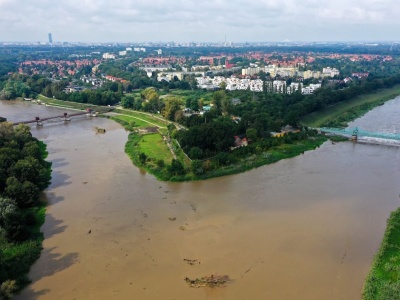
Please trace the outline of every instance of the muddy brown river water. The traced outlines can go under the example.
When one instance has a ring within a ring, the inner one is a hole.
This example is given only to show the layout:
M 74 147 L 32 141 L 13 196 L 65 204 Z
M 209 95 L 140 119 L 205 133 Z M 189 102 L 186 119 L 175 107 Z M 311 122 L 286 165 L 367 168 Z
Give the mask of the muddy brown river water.
M 41 257 L 33 266 L 29 275 L 33 282 L 15 299 L 253 299 L 360 299 L 363 283 L 384 233 L 386 221 L 391 211 L 399 207 L 400 148 L 396 147 L 343 143 L 326 143 L 316 150 L 297 157 L 236 175 L 199 182 L 177 183 L 160 182 L 132 165 L 124 150 L 127 134 L 118 124 L 104 118 L 82 118 L 65 125 L 61 123 L 47 123 L 40 129 L 33 128 L 32 133 L 48 145 L 49 160 L 53 162 L 53 181 L 43 196 L 48 202 L 46 221 L 42 228 L 45 238 Z M 19 102 L 0 102 L 0 114 L 11 121 L 25 119 L 39 114 L 43 117 L 64 112 L 58 109 Z M 195 278 L 211 274 L 228 275 L 231 281 L 222 288 L 189 288 L 184 277 Z M 399 110 L 400 103 L 398 99 L 379 108 L 392 105 Z M 94 126 L 107 129 L 105 134 L 96 134 Z M 190 265 L 183 259 L 198 259 L 198 264 Z

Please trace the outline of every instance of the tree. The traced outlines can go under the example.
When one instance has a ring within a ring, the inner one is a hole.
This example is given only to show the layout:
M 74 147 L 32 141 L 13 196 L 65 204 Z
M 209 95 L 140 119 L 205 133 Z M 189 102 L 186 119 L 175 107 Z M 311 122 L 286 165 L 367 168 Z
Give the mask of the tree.
M 10 242 L 21 241 L 27 238 L 28 234 L 26 230 L 23 225 L 24 222 L 22 214 L 15 201 L 7 198 L 0 197 L 0 235 L 5 238 Z
M 162 111 L 163 116 L 167 119 L 170 120 L 175 121 L 175 113 L 182 109 L 181 108 L 182 103 L 181 100 L 180 100 L 175 97 L 168 97 L 165 101 L 165 106 Z
M 228 115 L 230 110 L 232 106 L 232 104 L 231 99 L 227 99 L 227 97 L 224 97 L 221 102 L 221 107 L 222 113 L 224 116 Z
M 173 159 L 170 166 L 168 167 L 168 171 L 172 176 L 177 175 L 181 175 L 185 174 L 185 170 L 183 165 L 179 160 Z
M 8 198 L 0 197 L 0 232 L 1 234 L 3 230 L 4 234 L 6 234 L 12 226 L 14 220 L 18 214 L 18 207 L 15 201 Z
M 0 288 L 0 299 L 5 300 L 11 300 L 13 297 L 13 293 L 17 291 L 18 288 L 15 280 L 7 280 L 3 282 L 2 281 Z
M 222 101 L 226 98 L 226 94 L 224 90 L 222 90 L 214 92 L 212 102 L 217 109 L 220 109 L 222 104 Z
M 258 137 L 258 134 L 257 129 L 253 128 L 248 128 L 246 131 L 246 135 L 248 139 L 249 140 L 253 142 L 257 141 Z
M 38 160 L 32 157 L 27 157 L 25 158 L 17 161 L 12 167 L 10 173 L 11 176 L 13 176 L 21 182 L 28 181 L 36 183 L 40 183 L 39 172 L 41 167 Z
M 201 161 L 197 160 L 193 160 L 191 164 L 191 168 L 193 173 L 196 175 L 200 175 L 204 173 L 203 166 L 202 168 L 203 163 Z
M 134 102 L 134 97 L 130 96 L 127 96 L 121 99 L 121 105 L 125 108 L 133 108 Z
M 298 111 L 291 110 L 286 116 L 285 119 L 285 123 L 295 127 L 298 125 L 299 121 L 299 115 Z
M 161 168 L 164 168 L 165 167 L 165 163 L 163 159 L 159 159 L 158 161 L 157 159 L 157 166 Z
M 39 188 L 31 182 L 27 181 L 21 182 L 15 177 L 9 177 L 6 181 L 6 186 L 5 191 L 6 195 L 16 200 L 16 202 L 20 208 L 32 207 L 37 203 L 39 195 Z
M 147 155 L 145 153 L 141 152 L 139 155 L 139 159 L 142 164 L 145 164 L 147 159 Z
M 190 149 L 188 154 L 191 159 L 201 159 L 203 155 L 203 150 L 198 147 L 194 147 Z

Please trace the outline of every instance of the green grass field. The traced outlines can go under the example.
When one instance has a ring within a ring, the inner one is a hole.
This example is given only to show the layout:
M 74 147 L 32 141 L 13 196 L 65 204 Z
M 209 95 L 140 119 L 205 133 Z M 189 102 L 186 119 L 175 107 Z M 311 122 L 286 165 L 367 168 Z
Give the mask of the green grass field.
M 135 126 L 133 127 L 138 128 L 149 127 L 153 126 L 153 125 L 147 122 L 137 118 L 133 116 L 119 115 L 114 117 L 113 118 L 113 119 L 117 119 L 125 121 L 129 123 L 132 121 L 135 123 Z
M 170 164 L 173 158 L 172 154 L 163 139 L 161 135 L 157 133 L 158 134 L 149 134 L 142 136 L 138 144 L 139 151 L 144 153 L 150 158 L 156 160 L 162 159 L 165 163 Z
M 360 106 L 365 103 L 370 103 L 377 102 L 383 99 L 388 100 L 395 97 L 400 94 L 400 85 L 397 85 L 391 88 L 384 89 L 368 94 L 360 96 L 348 101 L 339 103 L 332 106 L 311 114 L 303 118 L 301 122 L 303 125 L 316 128 L 320 126 L 331 119 L 339 116 L 350 109 Z
M 128 115 L 149 123 L 150 125 L 147 126 L 156 126 L 166 128 L 166 126 L 170 123 L 169 121 L 164 119 L 160 116 L 156 115 L 152 115 L 148 113 L 145 113 L 132 110 L 124 109 L 115 109 L 114 112 L 124 115 Z

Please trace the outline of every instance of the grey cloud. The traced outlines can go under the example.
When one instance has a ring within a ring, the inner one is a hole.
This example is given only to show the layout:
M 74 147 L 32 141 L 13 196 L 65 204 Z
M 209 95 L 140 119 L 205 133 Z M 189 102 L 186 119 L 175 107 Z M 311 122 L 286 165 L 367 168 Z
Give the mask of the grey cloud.
M 111 39 L 115 41 L 156 40 L 221 40 L 225 33 L 235 41 L 263 40 L 266 36 L 270 40 L 282 40 L 286 38 L 293 40 L 345 39 L 363 38 L 362 27 L 385 30 L 385 37 L 391 39 L 398 38 L 393 25 L 399 25 L 400 21 L 396 14 L 400 9 L 400 0 L 337 0 L 333 1 L 323 0 L 260 0 L 251 2 L 247 0 L 205 0 L 201 1 L 187 0 L 138 0 L 134 1 L 128 0 L 61 0 L 57 1 L 43 0 L 0 0 L 0 40 L 46 40 L 47 32 L 53 32 L 54 40 L 89 41 L 107 41 Z M 378 34 L 368 39 L 381 39 L 382 35 Z M 350 35 L 348 28 L 361 34 Z M 324 34 L 318 34 L 319 28 L 324 28 Z

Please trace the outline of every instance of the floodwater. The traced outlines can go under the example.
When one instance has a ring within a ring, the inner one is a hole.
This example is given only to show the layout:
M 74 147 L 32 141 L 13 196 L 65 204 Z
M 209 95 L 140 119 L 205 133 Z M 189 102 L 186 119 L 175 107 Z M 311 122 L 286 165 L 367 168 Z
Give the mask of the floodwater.
M 32 130 L 33 134 L 48 144 L 49 160 L 53 162 L 53 181 L 43 196 L 48 202 L 46 221 L 42 228 L 45 238 L 41 257 L 33 266 L 29 275 L 33 282 L 15 299 L 280 299 L 360 299 L 363 283 L 382 238 L 389 213 L 399 206 L 400 148 L 396 147 L 346 143 L 326 143 L 315 151 L 241 174 L 199 182 L 179 183 L 160 182 L 132 165 L 124 150 L 127 134 L 118 124 L 104 118 L 82 119 L 66 124 L 44 124 L 43 128 Z M 42 117 L 60 114 L 58 109 L 23 103 L 0 102 L 0 113 L 11 121 L 25 119 L 38 115 Z M 192 279 L 212 274 L 228 275 L 231 281 L 222 288 L 189 288 L 184 280 L 185 276 Z M 96 134 L 94 126 L 107 129 L 105 134 Z M 197 259 L 199 264 L 189 265 L 183 259 Z M 390 117 L 379 115 L 373 118 L 385 119 Z M 394 102 L 400 110 L 400 98 Z

